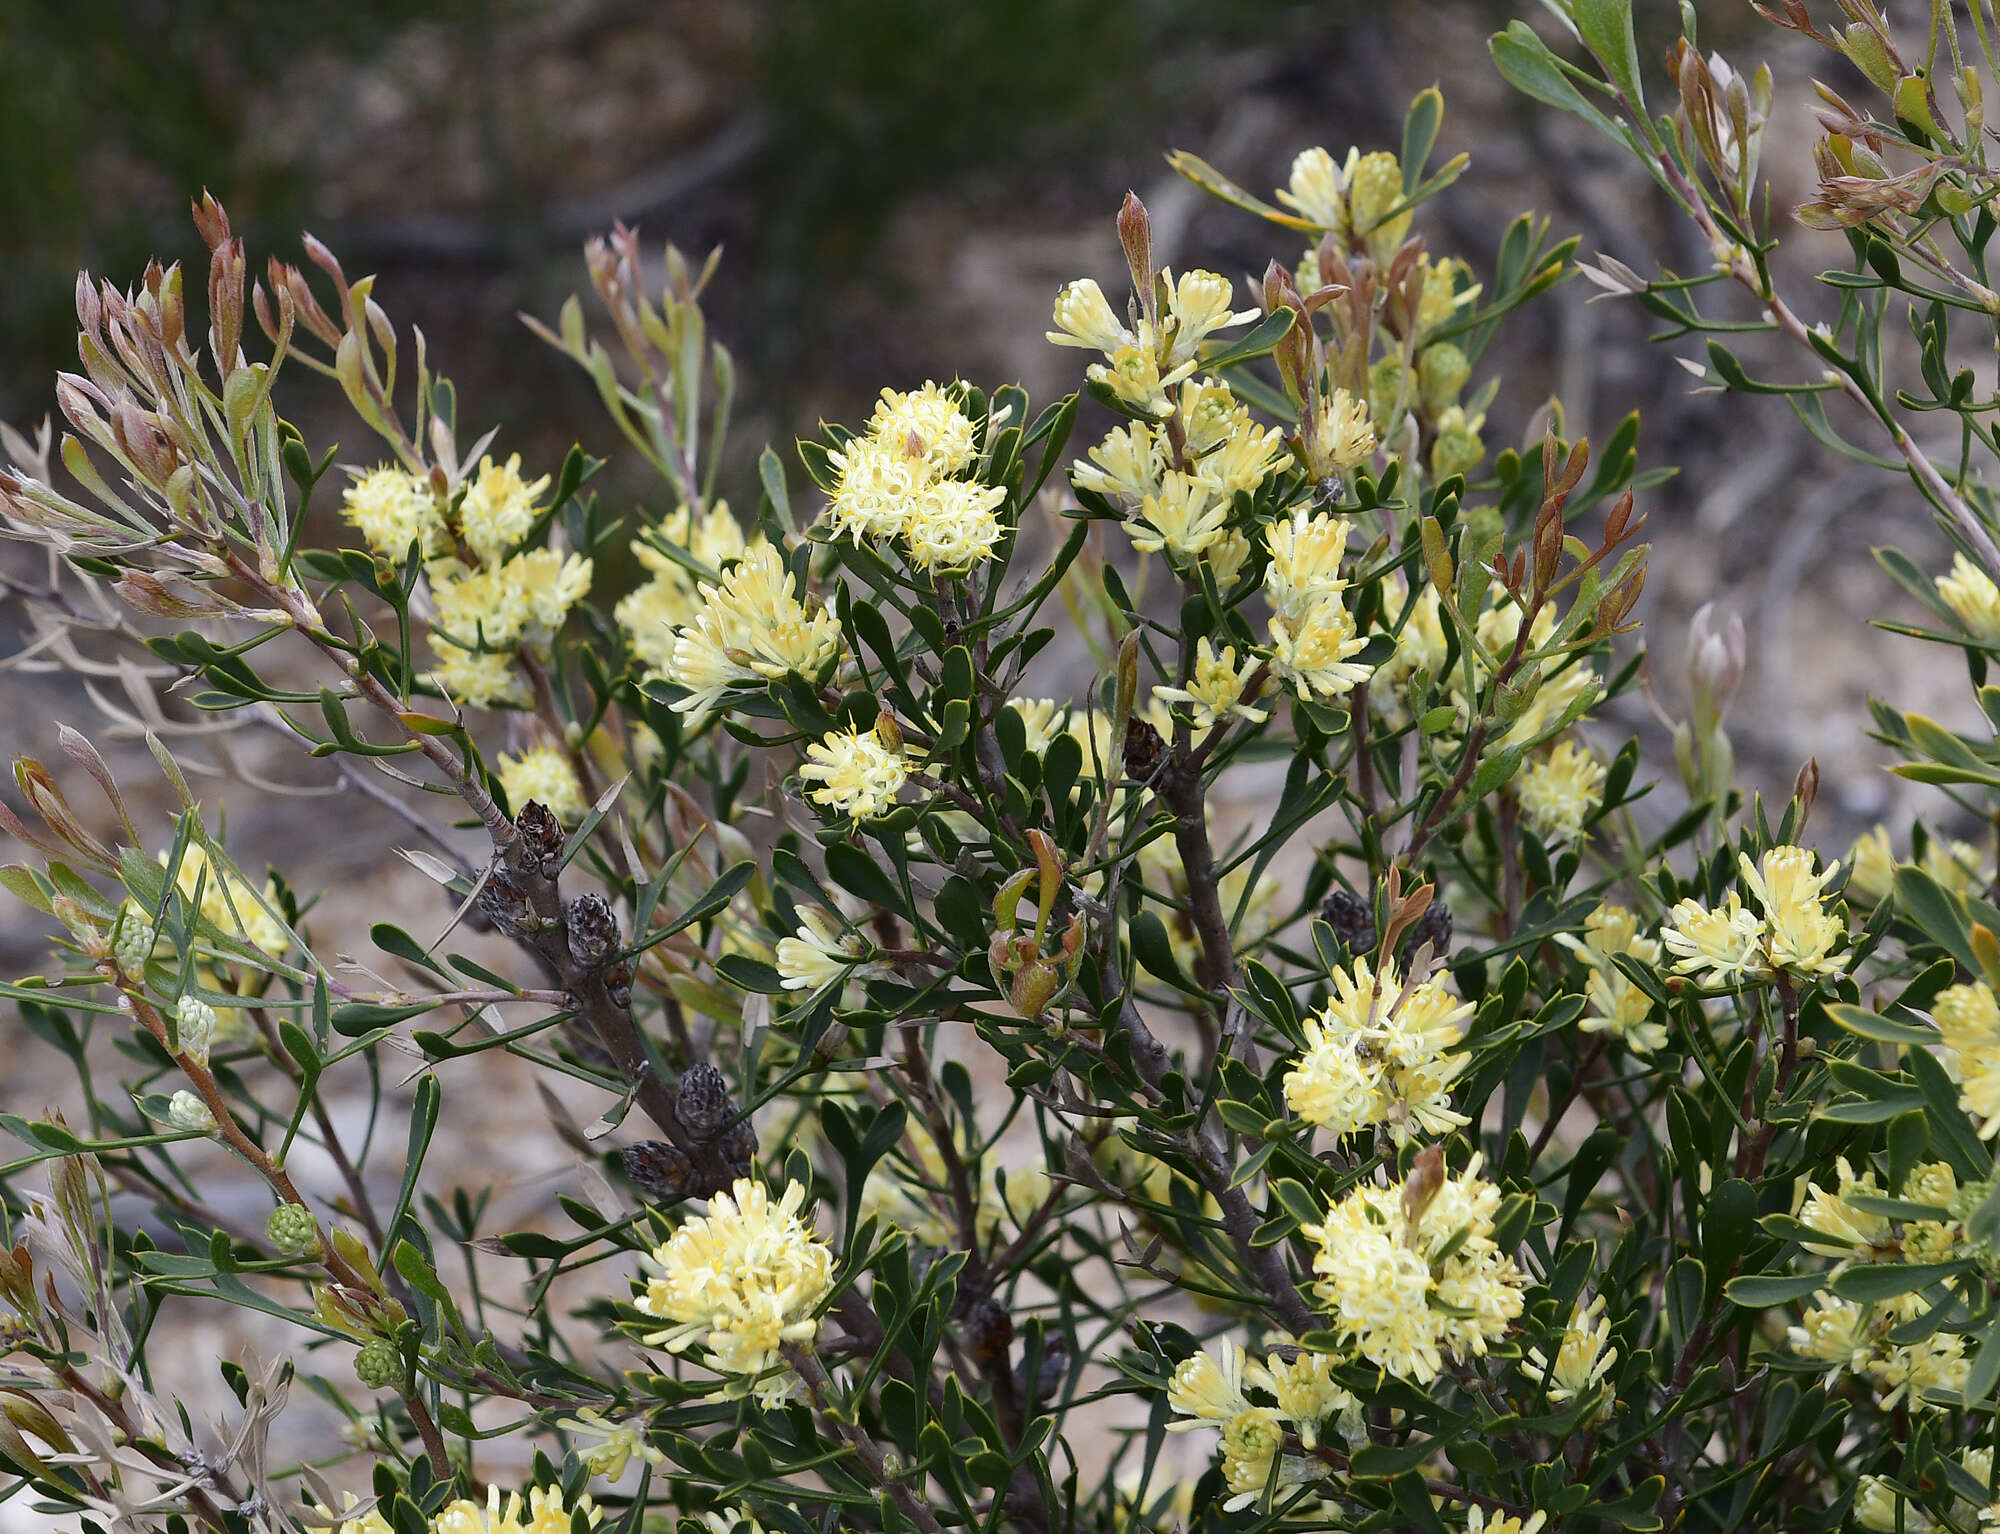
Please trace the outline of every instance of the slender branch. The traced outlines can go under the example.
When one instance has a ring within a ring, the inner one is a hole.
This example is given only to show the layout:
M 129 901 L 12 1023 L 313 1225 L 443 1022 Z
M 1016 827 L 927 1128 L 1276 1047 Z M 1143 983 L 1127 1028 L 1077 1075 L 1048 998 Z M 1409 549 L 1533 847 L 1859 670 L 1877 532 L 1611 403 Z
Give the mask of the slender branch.
M 887 1491 L 907 1519 L 926 1534 L 944 1534 L 944 1529 L 925 1502 L 905 1479 L 891 1472 L 884 1453 L 858 1421 L 851 1421 L 835 1407 L 832 1382 L 814 1353 L 802 1344 L 786 1343 L 783 1350 L 785 1358 L 798 1375 L 824 1423 L 849 1444 L 877 1487 Z

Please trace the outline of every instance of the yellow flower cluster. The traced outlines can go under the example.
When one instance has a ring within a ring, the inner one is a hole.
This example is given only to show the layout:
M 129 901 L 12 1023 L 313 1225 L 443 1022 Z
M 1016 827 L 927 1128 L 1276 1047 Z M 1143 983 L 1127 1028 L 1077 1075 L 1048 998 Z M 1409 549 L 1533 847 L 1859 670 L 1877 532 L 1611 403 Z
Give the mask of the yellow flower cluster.
M 1986 642 L 2000 642 L 2000 588 L 1991 576 L 1961 552 L 1954 554 L 1952 570 L 1934 581 L 1938 594 L 1970 635 Z
M 1546 838 L 1572 842 L 1582 835 L 1584 823 L 1601 803 L 1608 770 L 1586 748 L 1566 739 L 1538 756 L 1521 776 L 1517 788 L 1520 806 L 1530 825 Z
M 1690 898 L 1675 904 L 1660 935 L 1680 971 L 1718 985 L 1771 978 L 1779 969 L 1809 977 L 1838 971 L 1846 930 L 1840 916 L 1823 908 L 1820 893 L 1841 866 L 1836 861 L 1815 874 L 1811 850 L 1786 844 L 1767 850 L 1759 864 L 1752 864 L 1747 854 L 1738 853 L 1742 876 L 1765 909 L 1762 919 L 1743 905 L 1735 891 L 1730 891 L 1721 907 L 1709 908 Z
M 1968 1372 L 1964 1336 L 1940 1329 L 1907 1344 L 1892 1341 L 1893 1330 L 1928 1313 L 1929 1305 L 1920 1293 L 1911 1292 L 1876 1305 L 1860 1305 L 1821 1291 L 1805 1311 L 1801 1323 L 1788 1328 L 1788 1342 L 1794 1352 L 1849 1371 L 1883 1393 L 1879 1404 L 1886 1411 L 1905 1401 L 1914 1409 L 1937 1406 L 1934 1395 L 1961 1391 Z
M 1339 571 L 1351 527 L 1347 519 L 1298 509 L 1289 521 L 1275 523 L 1265 532 L 1270 556 L 1263 586 L 1272 611 L 1268 627 L 1274 674 L 1306 697 L 1340 697 L 1370 676 L 1370 668 L 1350 659 L 1367 643 L 1355 631 L 1354 620 L 1340 597 L 1347 583 Z
M 1550 1403 L 1560 1405 L 1595 1393 L 1618 1356 L 1616 1348 L 1607 1347 L 1611 1328 L 1602 1295 L 1575 1306 L 1559 1344 L 1554 1362 L 1550 1362 L 1539 1347 L 1530 1347 L 1523 1356 L 1522 1369 L 1530 1378 L 1546 1386 Z
M 809 798 L 859 822 L 891 809 L 910 772 L 908 760 L 900 745 L 885 740 L 879 723 L 867 731 L 836 731 L 807 747 L 808 761 L 800 770 L 800 778 L 823 785 L 809 793 Z
M 645 1418 L 637 1417 L 615 1422 L 605 1418 L 596 1408 L 584 1407 L 574 1417 L 560 1420 L 557 1426 L 591 1443 L 581 1456 L 591 1474 L 613 1482 L 621 1479 L 629 1465 L 636 1459 L 656 1467 L 666 1462 L 664 1452 L 650 1444 L 644 1436 Z
M 1106 361 L 1088 367 L 1087 377 L 1105 386 L 1135 413 L 1162 419 L 1174 409 L 1168 391 L 1191 376 L 1197 368 L 1201 343 L 1216 332 L 1258 318 L 1255 309 L 1232 313 L 1233 287 L 1227 277 L 1197 269 L 1175 279 L 1169 270 L 1159 274 L 1166 297 L 1166 312 L 1157 322 L 1141 314 L 1129 326 L 1117 317 L 1096 281 L 1086 278 L 1070 283 L 1057 297 L 1052 320 L 1058 328 L 1046 334 L 1051 343 L 1099 351 Z
M 574 1513 L 581 1512 L 593 1528 L 601 1521 L 602 1513 L 587 1494 L 579 1496 L 574 1508 L 567 1506 L 560 1487 L 531 1487 L 525 1504 L 520 1492 L 509 1493 L 503 1506 L 500 1489 L 489 1484 L 485 1505 L 463 1498 L 451 1502 L 430 1520 L 430 1534 L 569 1534 Z
M 1526 1275 L 1493 1241 L 1493 1222 L 1501 1190 L 1479 1177 L 1477 1157 L 1462 1174 L 1442 1176 L 1433 1191 L 1416 1182 L 1356 1186 L 1332 1207 L 1322 1225 L 1303 1228 L 1315 1245 L 1316 1293 L 1334 1328 L 1371 1362 L 1402 1379 L 1424 1385 L 1436 1377 L 1446 1362 L 1483 1354 L 1522 1312 Z
M 1585 993 L 1590 1007 L 1578 1026 L 1587 1033 L 1612 1032 L 1637 1054 L 1649 1054 L 1665 1046 L 1669 1035 L 1665 1025 L 1653 1019 L 1653 1000 L 1614 963 L 1615 956 L 1623 953 L 1650 967 L 1659 964 L 1663 950 L 1658 939 L 1640 936 L 1637 918 L 1629 908 L 1606 902 L 1586 918 L 1583 937 L 1560 933 L 1555 940 L 1576 955 L 1590 970 Z
M 1444 1134 L 1468 1121 L 1450 1106 L 1449 1090 L 1469 1059 L 1449 1052 L 1464 1038 L 1464 1021 L 1474 1009 L 1451 995 L 1436 976 L 1414 986 L 1403 983 L 1390 962 L 1376 975 L 1360 957 L 1331 977 L 1333 995 L 1321 1013 L 1304 1024 L 1307 1047 L 1283 1080 L 1286 1106 L 1308 1122 L 1341 1136 L 1385 1124 L 1400 1145 L 1415 1133 Z
M 696 576 L 687 564 L 661 551 L 661 543 L 681 549 L 701 568 L 719 574 L 743 556 L 748 546 L 739 524 L 725 501 L 719 501 L 698 517 L 692 507 L 684 503 L 654 528 L 650 537 L 633 541 L 631 550 L 650 578 L 619 601 L 613 614 L 651 678 L 664 675 L 670 663 L 678 629 L 694 619 L 702 604 Z
M 418 544 L 425 559 L 436 557 L 450 542 L 444 519 L 426 479 L 395 466 L 381 465 L 367 472 L 353 471 L 354 480 L 343 493 L 342 513 L 346 521 L 358 529 L 371 550 L 391 560 L 402 561 L 413 542 Z
M 1365 249 L 1380 265 L 1389 262 L 1407 235 L 1413 216 L 1409 209 L 1396 210 L 1403 200 L 1401 167 L 1396 155 L 1382 150 L 1365 155 L 1351 147 L 1343 165 L 1336 165 L 1328 150 L 1318 146 L 1298 153 L 1291 168 L 1288 187 L 1275 193 L 1279 201 L 1310 222 L 1355 247 Z
M 557 746 L 542 744 L 518 754 L 502 754 L 499 759 L 499 778 L 510 808 L 516 813 L 530 800 L 539 802 L 565 824 L 575 824 L 588 808 L 581 783 L 567 753 Z
M 1209 379 L 1181 387 L 1172 412 L 1178 420 L 1154 427 L 1138 421 L 1113 430 L 1091 453 L 1092 463 L 1079 460 L 1072 466 L 1072 483 L 1118 501 L 1136 520 L 1131 529 L 1135 547 L 1143 552 L 1166 552 L 1176 563 L 1205 558 L 1226 590 L 1250 553 L 1247 539 L 1227 526 L 1235 495 L 1252 493 L 1288 460 L 1281 429 L 1257 427 L 1247 407 L 1240 404 L 1226 384 Z
M 1850 873 L 1843 893 L 1852 898 L 1878 902 L 1891 892 L 1897 863 L 1887 828 L 1878 824 L 1855 840 L 1848 857 Z M 1984 871 L 1984 859 L 1978 848 L 1966 841 L 1928 836 L 1924 851 L 1915 865 L 1947 890 L 1960 895 L 1974 893 L 1991 881 Z
M 840 653 L 839 624 L 831 613 L 800 601 L 795 580 L 776 548 L 762 543 L 748 548 L 717 584 L 700 584 L 701 606 L 691 620 L 678 629 L 661 675 L 689 693 L 672 705 L 676 711 L 690 714 L 697 723 L 716 710 L 724 694 L 733 686 L 776 680 L 794 672 L 813 678 Z
M 1932 1005 L 1932 1015 L 1939 1028 L 1958 1086 L 1961 1104 L 1976 1121 L 1982 1139 L 2000 1134 L 2000 1008 L 1993 990 L 1983 979 L 1946 988 Z
M 1901 1196 L 1904 1201 L 1936 1208 L 1943 1219 L 1894 1222 L 1886 1216 L 1866 1210 L 1852 1201 L 1857 1197 L 1875 1199 L 1887 1197 L 1871 1168 L 1857 1175 L 1845 1156 L 1836 1159 L 1837 1182 L 1833 1191 L 1808 1182 L 1796 1217 L 1814 1234 L 1801 1238 L 1804 1245 L 1846 1257 L 1863 1258 L 1898 1253 L 1906 1260 L 1924 1262 L 1945 1261 L 1960 1238 L 1957 1224 L 1949 1218 L 1949 1209 L 1958 1189 L 1955 1172 L 1947 1162 L 1932 1162 L 1915 1167 L 1908 1173 Z
M 1307 419 L 1308 430 L 1302 444 L 1307 467 L 1315 481 L 1352 470 L 1367 461 L 1377 446 L 1377 433 L 1368 403 L 1342 388 L 1336 388 Z
M 928 381 L 921 390 L 902 393 L 885 388 L 866 434 L 828 456 L 841 477 L 829 503 L 829 519 L 836 532 L 850 535 L 856 543 L 876 537 L 900 540 L 913 567 L 926 572 L 961 571 L 992 556 L 1006 529 L 996 512 L 1007 496 L 1004 488 L 956 477 L 977 462 L 975 426 L 945 390 Z
M 802 924 L 795 935 L 778 940 L 774 959 L 786 989 L 812 991 L 844 979 L 865 955 L 865 944 L 858 933 L 840 931 L 831 919 L 816 909 L 801 909 Z
M 1871 1534 L 1931 1534 L 1939 1525 L 1925 1510 L 1903 1498 L 1885 1476 L 1863 1475 L 1857 1482 L 1853 1505 L 1853 1521 Z M 1956 1497 L 1957 1528 L 1989 1530 L 2000 1523 L 2000 1504 L 1988 1505 L 1960 1496 Z M 1967 1449 L 1959 1454 L 1959 1465 L 1971 1480 L 1983 1488 L 1991 1484 L 1993 1451 L 1990 1446 Z
M 715 1194 L 706 1216 L 689 1220 L 651 1255 L 656 1272 L 634 1304 L 639 1311 L 670 1324 L 643 1340 L 677 1354 L 699 1341 L 708 1349 L 710 1367 L 729 1376 L 721 1397 L 734 1399 L 753 1394 L 768 1409 L 789 1399 L 798 1381 L 782 1363 L 782 1346 L 809 1343 L 817 1333 L 817 1311 L 833 1285 L 833 1252 L 798 1215 L 807 1190 L 792 1182 L 774 1205 L 764 1185 L 739 1178 L 731 1194 Z
M 511 653 L 520 644 L 544 649 L 575 603 L 590 590 L 592 561 L 546 548 L 513 553 L 541 513 L 537 499 L 548 489 L 549 477 L 525 480 L 516 454 L 502 466 L 485 457 L 465 483 L 455 508 L 437 499 L 427 478 L 387 465 L 358 476 L 343 496 L 343 512 L 377 554 L 400 560 L 415 541 L 424 554 L 434 616 L 431 636 L 438 684 L 455 699 L 477 706 L 526 702 L 527 690 Z
M 1226 646 L 1218 656 L 1207 637 L 1198 640 L 1195 662 L 1187 687 L 1155 686 L 1154 698 L 1168 704 L 1179 702 L 1188 705 L 1194 728 L 1203 733 L 1235 717 L 1255 724 L 1268 717 L 1268 712 L 1251 708 L 1244 695 L 1259 663 L 1254 656 L 1247 656 L 1239 666 L 1235 647 Z
M 1261 1363 L 1249 1357 L 1236 1343 L 1224 1338 L 1216 1355 L 1200 1351 L 1179 1365 L 1168 1385 L 1168 1406 L 1178 1419 L 1167 1423 L 1168 1432 L 1219 1426 L 1223 1475 L 1230 1494 L 1224 1509 L 1233 1511 L 1249 1505 L 1263 1493 L 1276 1467 L 1281 1487 L 1315 1479 L 1311 1461 L 1283 1454 L 1287 1426 L 1308 1453 L 1317 1448 L 1326 1421 L 1337 1418 L 1343 1437 L 1352 1437 L 1360 1428 L 1360 1405 L 1356 1398 L 1332 1377 L 1334 1359 L 1296 1347 L 1269 1352 Z M 1252 1401 L 1250 1391 L 1269 1398 L 1272 1404 Z
M 352 1511 L 357 1499 L 352 1492 L 344 1492 L 346 1516 L 336 1525 L 306 1525 L 307 1534 L 394 1534 L 393 1528 L 376 1508 L 372 1508 L 356 1516 Z

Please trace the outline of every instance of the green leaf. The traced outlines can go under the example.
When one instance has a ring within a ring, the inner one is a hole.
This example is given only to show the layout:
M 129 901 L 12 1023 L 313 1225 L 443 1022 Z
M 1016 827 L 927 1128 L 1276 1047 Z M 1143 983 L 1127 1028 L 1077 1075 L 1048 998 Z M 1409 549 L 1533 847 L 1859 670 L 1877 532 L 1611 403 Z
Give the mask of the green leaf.
M 1854 1266 L 1834 1276 L 1829 1286 L 1838 1297 L 1857 1302 L 1877 1302 L 1927 1287 L 1941 1280 L 1975 1270 L 1971 1259 L 1939 1263 L 1901 1263 Z
M 444 969 L 408 933 L 390 923 L 377 923 L 371 929 L 371 936 L 377 947 L 418 967 L 448 978 Z
M 908 917 L 911 913 L 901 891 L 879 863 L 851 843 L 837 842 L 824 849 L 828 875 L 835 884 L 872 904 Z
M 1619 127 L 1582 96 L 1541 38 L 1524 22 L 1517 20 L 1489 40 L 1489 49 L 1503 78 L 1516 89 L 1542 103 L 1583 118 L 1620 143 L 1627 141 Z
M 1290 331 L 1297 318 L 1296 311 L 1284 306 L 1267 316 L 1248 332 L 1216 352 L 1202 358 L 1202 367 L 1212 370 L 1232 366 L 1270 354 Z
M 1978 1351 L 1972 1359 L 1961 1391 L 1965 1410 L 1979 1410 L 2000 1382 L 2000 1312 L 1987 1319 L 1981 1332 Z
M 1636 115 L 1644 117 L 1644 103 L 1632 14 L 1632 0 L 1571 0 L 1571 15 L 1585 44 L 1604 67 L 1608 77 L 1618 88 Z
M 1729 1281 L 1723 1292 L 1731 1302 L 1745 1309 L 1763 1309 L 1794 1302 L 1809 1296 L 1825 1287 L 1827 1280 L 1823 1272 L 1797 1275 L 1743 1275 Z
M 1422 179 L 1422 169 L 1435 145 L 1443 115 L 1443 98 L 1437 87 L 1431 86 L 1420 92 L 1413 100 L 1406 114 L 1402 130 L 1400 162 L 1405 199 L 1409 198 Z
M 1160 916 L 1152 910 L 1143 910 L 1132 918 L 1127 932 L 1133 953 L 1142 969 L 1184 992 L 1199 994 L 1199 989 L 1183 972 L 1173 952 L 1171 941 Z
M 781 973 L 771 964 L 739 954 L 727 954 L 718 959 L 715 966 L 717 973 L 734 986 L 748 992 L 773 995 L 782 994 L 786 988 Z
M 1843 1028 L 1860 1036 L 1881 1042 L 1922 1046 L 1937 1043 L 1940 1037 L 1936 1029 L 1898 1022 L 1865 1008 L 1850 1003 L 1830 1002 L 1825 1005 L 1826 1012 Z

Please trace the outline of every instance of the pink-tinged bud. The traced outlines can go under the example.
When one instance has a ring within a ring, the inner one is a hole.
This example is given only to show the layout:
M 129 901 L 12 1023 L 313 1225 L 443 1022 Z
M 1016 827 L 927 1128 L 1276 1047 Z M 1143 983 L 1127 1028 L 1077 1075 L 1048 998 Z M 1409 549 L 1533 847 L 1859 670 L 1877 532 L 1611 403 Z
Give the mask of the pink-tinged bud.
M 163 486 L 177 465 L 177 455 L 172 444 L 160 429 L 156 417 L 144 410 L 129 396 L 123 396 L 114 405 L 112 420 L 114 436 L 119 446 L 141 476 L 156 487 Z
M 178 620 L 215 616 L 227 609 L 217 604 L 201 600 L 198 588 L 177 581 L 171 588 L 165 579 L 148 572 L 128 569 L 112 587 L 113 592 L 129 606 L 153 616 Z M 188 594 L 179 594 L 184 587 Z
M 226 380 L 239 364 L 244 313 L 245 255 L 241 241 L 229 241 L 213 249 L 209 274 L 210 345 L 218 371 Z
M 334 283 L 340 299 L 339 309 L 344 314 L 349 306 L 349 285 L 337 260 L 326 246 L 310 233 L 302 235 L 302 243 L 309 259 L 330 276 Z
M 1152 253 L 1150 217 L 1144 205 L 1134 192 L 1128 190 L 1117 217 L 1117 227 L 1134 286 L 1149 317 L 1157 318 L 1153 286 L 1154 270 Z
M 80 271 L 76 279 L 75 300 L 79 324 L 85 332 L 95 335 L 101 330 L 103 311 L 93 280 L 87 271 Z
M 58 374 L 55 389 L 58 406 L 65 418 L 79 431 L 100 441 L 107 431 L 99 406 L 105 403 L 101 391 L 90 381 L 76 375 Z
M 1741 615 L 1732 613 L 1726 623 L 1716 624 L 1713 602 L 1701 607 L 1691 620 L 1688 671 L 1697 729 L 1705 733 L 1721 721 L 1740 685 L 1747 664 L 1747 640 Z
M 58 787 L 40 763 L 25 758 L 15 761 L 16 787 L 53 834 L 85 859 L 103 867 L 115 866 L 116 859 L 111 850 L 89 832 L 71 809 Z
M 213 252 L 230 241 L 231 229 L 226 210 L 205 187 L 201 198 L 192 204 L 192 215 L 207 248 Z
M 1809 758 L 1800 771 L 1796 780 L 1793 797 L 1800 804 L 1800 829 L 1809 817 L 1816 800 L 1820 782 L 1820 773 L 1816 758 Z

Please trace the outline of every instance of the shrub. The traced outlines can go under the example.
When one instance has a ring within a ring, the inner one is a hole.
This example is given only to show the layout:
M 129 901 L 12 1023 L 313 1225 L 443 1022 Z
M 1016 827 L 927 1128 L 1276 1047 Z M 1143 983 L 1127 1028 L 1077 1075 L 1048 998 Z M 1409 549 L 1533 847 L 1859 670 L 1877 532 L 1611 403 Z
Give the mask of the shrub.
M 590 493 L 596 458 L 524 467 L 327 248 L 254 279 L 220 205 L 195 210 L 211 256 L 205 321 L 158 265 L 132 290 L 79 282 L 82 371 L 57 382 L 69 436 L 6 434 L 8 530 L 48 550 L 47 585 L 13 587 L 33 658 L 120 679 L 180 813 L 143 824 L 96 746 L 63 728 L 61 770 L 19 761 L 8 890 L 48 919 L 61 971 L 1 987 L 25 1032 L 76 1068 L 64 1112 L 0 1118 L 26 1152 L 6 1166 L 0 1455 L 19 1493 L 88 1527 L 392 1530 L 1375 1528 L 1966 1528 L 1993 1521 L 2000 921 L 1987 853 L 1915 830 L 1905 861 L 1880 829 L 1840 858 L 1813 849 L 1814 766 L 1782 806 L 1739 791 L 1724 720 L 1745 660 L 1741 623 L 1699 618 L 1675 754 L 1685 806 L 1660 812 L 1602 704 L 1634 684 L 1645 557 L 1636 417 L 1595 449 L 1549 425 L 1524 451 L 1483 441 L 1495 327 L 1571 272 L 1574 245 L 1523 215 L 1484 266 L 1428 249 L 1420 211 L 1466 164 L 1427 172 L 1443 102 L 1424 91 L 1394 153 L 1303 151 L 1271 201 L 1184 153 L 1177 169 L 1270 230 L 1274 259 L 1254 283 L 1158 267 L 1138 198 L 1117 213 L 1130 296 L 1078 279 L 1055 298 L 1051 342 L 1078 350 L 1081 391 L 1037 411 L 1019 388 L 925 383 L 797 447 L 807 486 L 768 448 L 731 508 L 720 495 L 733 372 L 700 307 L 717 267 L 669 248 L 657 296 L 629 230 L 587 248 L 608 341 L 573 299 L 539 335 L 579 364 L 672 508 L 629 526 Z M 1827 34 L 1792 0 L 1780 22 L 1843 52 L 1889 100 L 1877 118 L 1824 91 L 1823 187 L 1801 217 L 1847 231 L 1831 322 L 1810 327 L 1777 288 L 1756 166 L 1773 87 L 1680 44 L 1670 113 L 1650 114 L 1622 0 L 1567 0 L 1574 61 L 1519 23 L 1493 41 L 1508 79 L 1623 143 L 1708 237 L 1716 267 L 1692 278 L 1583 268 L 1708 348 L 1705 383 L 1785 395 L 1820 439 L 1909 473 L 1961 550 L 1948 575 L 1882 557 L 1933 618 L 1896 631 L 1959 650 L 1995 723 L 2000 561 L 1976 454 L 2000 448 L 1971 369 L 1949 371 L 1948 323 L 1992 322 L 1979 77 L 1943 9 L 1915 65 L 1864 0 Z M 239 864 L 181 765 L 195 738 L 228 728 L 275 733 L 404 822 L 449 914 L 376 922 L 372 967 L 333 954 L 306 889 Z M 495 1230 L 488 1188 L 449 1186 L 435 1130 L 447 1092 L 491 1113 L 496 1052 L 524 1063 L 578 1171 L 535 1229 Z M 275 1362 L 221 1361 L 241 1413 L 199 1433 L 146 1346 L 164 1315 L 217 1304 L 255 1312 L 296 1339 Z M 1896 770 L 1989 819 L 2000 747 L 1878 704 Z M 379 443 L 338 467 L 277 413 L 273 385 L 288 362 L 328 376 Z M 1754 380 L 1729 349 L 1748 324 L 1814 353 L 1806 382 Z M 280 1411 L 298 1381 L 346 1417 L 341 1453 L 287 1435 Z M 597 560 L 629 541 L 644 581 L 615 604 L 591 600 Z M 1909 313 L 1917 371 L 1891 378 L 1890 312 Z M 1096 662 L 1082 687 L 1051 659 L 1059 636 Z M 305 1146 L 338 1183 L 300 1187 L 288 1167 Z M 1758 306 L 1748 323 L 1702 306 L 1732 287 Z M 1109 429 L 1080 455 L 1070 441 L 1086 402 Z M 365 1132 L 331 1106 L 334 1085 L 369 1102 Z

